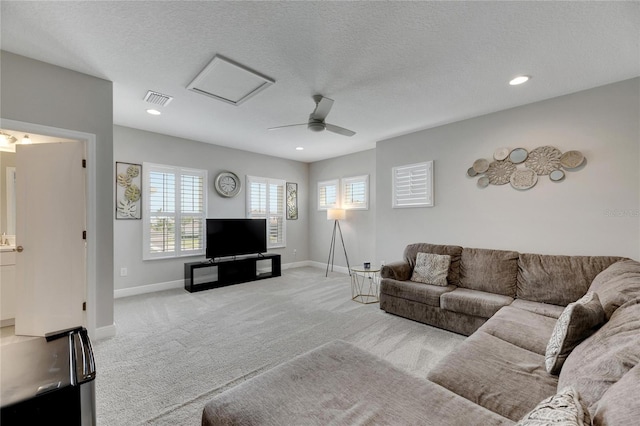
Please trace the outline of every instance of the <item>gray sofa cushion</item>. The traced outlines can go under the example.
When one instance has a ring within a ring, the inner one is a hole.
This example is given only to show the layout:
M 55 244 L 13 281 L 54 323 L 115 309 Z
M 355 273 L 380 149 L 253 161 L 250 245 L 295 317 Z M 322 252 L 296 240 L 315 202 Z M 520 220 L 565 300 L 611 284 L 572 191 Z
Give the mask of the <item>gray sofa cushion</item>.
M 545 303 L 535 302 L 530 301 L 522 299 L 515 299 L 511 305 L 513 307 L 520 309 L 529 311 L 537 314 L 546 316 L 557 319 L 561 315 L 564 310 L 565 306 L 555 305 Z
M 631 300 L 640 299 L 640 263 L 631 259 L 617 262 L 613 264 L 596 276 L 588 290 L 593 291 L 597 293 L 599 297 L 607 318 L 608 319 L 618 307 Z
M 518 262 L 517 287 L 517 298 L 532 301 L 564 306 L 579 299 L 586 293 L 594 278 L 602 271 L 617 261 L 624 259 L 619 257 L 589 256 L 572 256 L 546 255 L 521 253 Z
M 557 392 L 557 378 L 548 374 L 544 367 L 544 356 L 532 352 L 480 331 L 477 331 L 439 362 L 428 374 L 429 379 L 486 408 L 512 420 L 517 421 L 544 399 Z M 472 423 L 461 422 L 457 424 L 483 424 L 476 421 Z
M 614 384 L 605 392 L 597 403 L 594 410 L 593 423 L 596 426 L 611 425 L 629 425 L 636 424 L 640 418 L 640 404 L 638 401 L 638 395 L 640 395 L 640 364 L 633 368 Z
M 460 264 L 460 287 L 512 297 L 516 296 L 516 280 L 518 269 L 518 253 L 513 251 L 494 250 L 486 249 L 464 248 L 462 252 Z
M 411 268 L 415 267 L 417 254 L 419 252 L 443 255 L 448 255 L 451 257 L 449 269 L 449 273 L 447 277 L 448 284 L 458 286 L 459 284 L 460 258 L 463 249 L 459 246 L 449 245 L 440 245 L 424 243 L 415 243 L 406 246 L 403 255 L 403 259 L 408 262 Z
M 499 309 L 510 304 L 514 300 L 511 297 L 463 288 L 458 288 L 454 290 L 443 294 L 440 298 L 440 303 L 442 308 L 447 310 L 485 318 L 489 318 L 495 314 Z
M 546 348 L 552 331 L 556 323 L 556 319 L 528 311 L 515 308 L 513 304 L 501 309 L 492 317 L 478 330 L 494 336 L 514 345 L 541 355 L 545 355 Z
M 473 403 L 427 380 L 409 375 L 386 362 L 345 342 L 335 341 L 294 359 L 240 384 L 217 396 L 205 406 L 202 418 L 202 426 L 225 425 L 344 425 L 423 425 L 432 426 L 470 424 L 495 425 L 510 425 L 512 422 Z
M 451 292 L 457 288 L 451 284 L 445 287 L 409 281 L 400 281 L 386 278 L 381 281 L 381 293 L 400 298 L 414 301 L 437 307 L 440 307 L 440 296 L 447 292 Z
M 640 362 L 640 304 L 625 304 L 614 312 L 610 320 L 606 323 L 596 332 L 576 347 L 566 359 L 559 376 L 559 388 L 571 385 L 575 386 L 588 406 L 593 416 L 594 412 L 593 404 L 597 402 L 612 384 L 616 382 L 632 368 Z

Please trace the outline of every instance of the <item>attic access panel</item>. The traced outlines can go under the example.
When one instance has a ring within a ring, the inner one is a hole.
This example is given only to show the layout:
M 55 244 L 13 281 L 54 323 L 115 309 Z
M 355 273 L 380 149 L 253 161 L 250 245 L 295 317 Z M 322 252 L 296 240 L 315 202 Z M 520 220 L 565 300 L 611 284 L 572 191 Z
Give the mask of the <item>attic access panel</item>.
M 186 88 L 190 90 L 215 99 L 235 105 L 239 105 L 276 82 L 270 78 L 250 69 L 220 56 L 216 55 L 213 59 L 195 78 Z

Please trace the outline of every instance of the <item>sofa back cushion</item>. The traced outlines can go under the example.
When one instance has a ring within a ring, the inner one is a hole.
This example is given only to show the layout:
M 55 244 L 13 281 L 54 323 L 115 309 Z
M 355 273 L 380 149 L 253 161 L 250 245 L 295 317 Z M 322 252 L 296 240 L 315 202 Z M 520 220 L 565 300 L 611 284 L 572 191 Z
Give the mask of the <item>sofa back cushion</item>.
M 629 259 L 614 263 L 597 275 L 588 290 L 598 294 L 601 303 L 605 311 L 606 317 L 610 318 L 613 313 L 616 309 L 629 301 L 640 299 L 640 262 Z
M 516 291 L 516 280 L 518 269 L 518 253 L 514 251 L 509 251 L 473 248 L 463 248 L 460 263 L 460 286 L 465 288 L 513 297 L 515 297 Z
M 629 425 L 636 424 L 640 418 L 640 403 L 638 403 L 638 395 L 640 395 L 640 364 L 634 367 L 617 382 L 610 387 L 602 396 L 595 406 L 593 420 L 593 424 L 597 426 L 604 425 Z
M 415 243 L 409 245 L 405 248 L 403 257 L 405 261 L 409 263 L 412 269 L 415 267 L 416 263 L 417 254 L 421 252 L 442 255 L 446 255 L 450 256 L 450 260 L 449 271 L 447 277 L 447 281 L 449 285 L 459 286 L 460 257 L 463 249 L 459 246 L 449 245 L 437 245 L 425 243 Z
M 577 300 L 585 294 L 594 278 L 607 267 L 624 258 L 616 257 L 594 256 L 567 256 L 531 254 L 523 253 L 518 257 L 517 290 L 516 297 L 526 300 L 564 306 Z
M 575 386 L 593 415 L 595 405 L 606 391 L 632 368 L 640 362 L 640 304 L 630 301 L 615 311 L 608 322 L 603 325 L 599 330 L 576 347 L 567 358 L 560 372 L 558 384 L 558 390 L 568 386 Z

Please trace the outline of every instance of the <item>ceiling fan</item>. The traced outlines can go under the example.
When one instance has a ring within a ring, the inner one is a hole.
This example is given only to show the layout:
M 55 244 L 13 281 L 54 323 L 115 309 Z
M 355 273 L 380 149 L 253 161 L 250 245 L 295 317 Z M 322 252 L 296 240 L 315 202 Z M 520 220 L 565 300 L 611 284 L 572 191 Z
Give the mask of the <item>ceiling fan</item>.
M 355 135 L 355 132 L 329 123 L 325 123 L 325 119 L 332 107 L 334 101 L 321 95 L 314 95 L 313 99 L 316 104 L 314 111 L 310 114 L 308 122 L 305 123 L 281 126 L 270 128 L 267 130 L 276 130 L 290 127 L 305 126 L 311 131 L 315 132 L 319 132 L 326 130 L 349 137 Z

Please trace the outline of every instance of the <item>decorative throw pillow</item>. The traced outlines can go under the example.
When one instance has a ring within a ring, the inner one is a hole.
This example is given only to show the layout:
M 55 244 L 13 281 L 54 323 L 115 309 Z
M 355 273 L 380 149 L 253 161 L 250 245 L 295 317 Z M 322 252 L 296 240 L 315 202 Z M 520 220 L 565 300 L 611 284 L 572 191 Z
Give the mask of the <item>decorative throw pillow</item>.
M 546 399 L 541 402 L 518 422 L 515 426 L 546 426 L 554 424 L 566 426 L 588 426 L 592 424 L 589 412 L 587 408 L 580 399 L 578 391 L 572 387 L 566 387 L 557 394 Z
M 589 292 L 575 302 L 568 304 L 558 319 L 556 323 L 547 346 L 545 356 L 545 366 L 548 373 L 558 375 L 564 362 L 574 348 L 581 342 L 592 334 L 605 320 L 605 314 L 600 302 L 597 294 L 593 292 Z
M 447 255 L 441 255 L 429 253 L 417 253 L 416 262 L 412 275 L 411 280 L 423 283 L 441 286 L 447 286 L 447 277 L 451 260 L 451 256 Z

